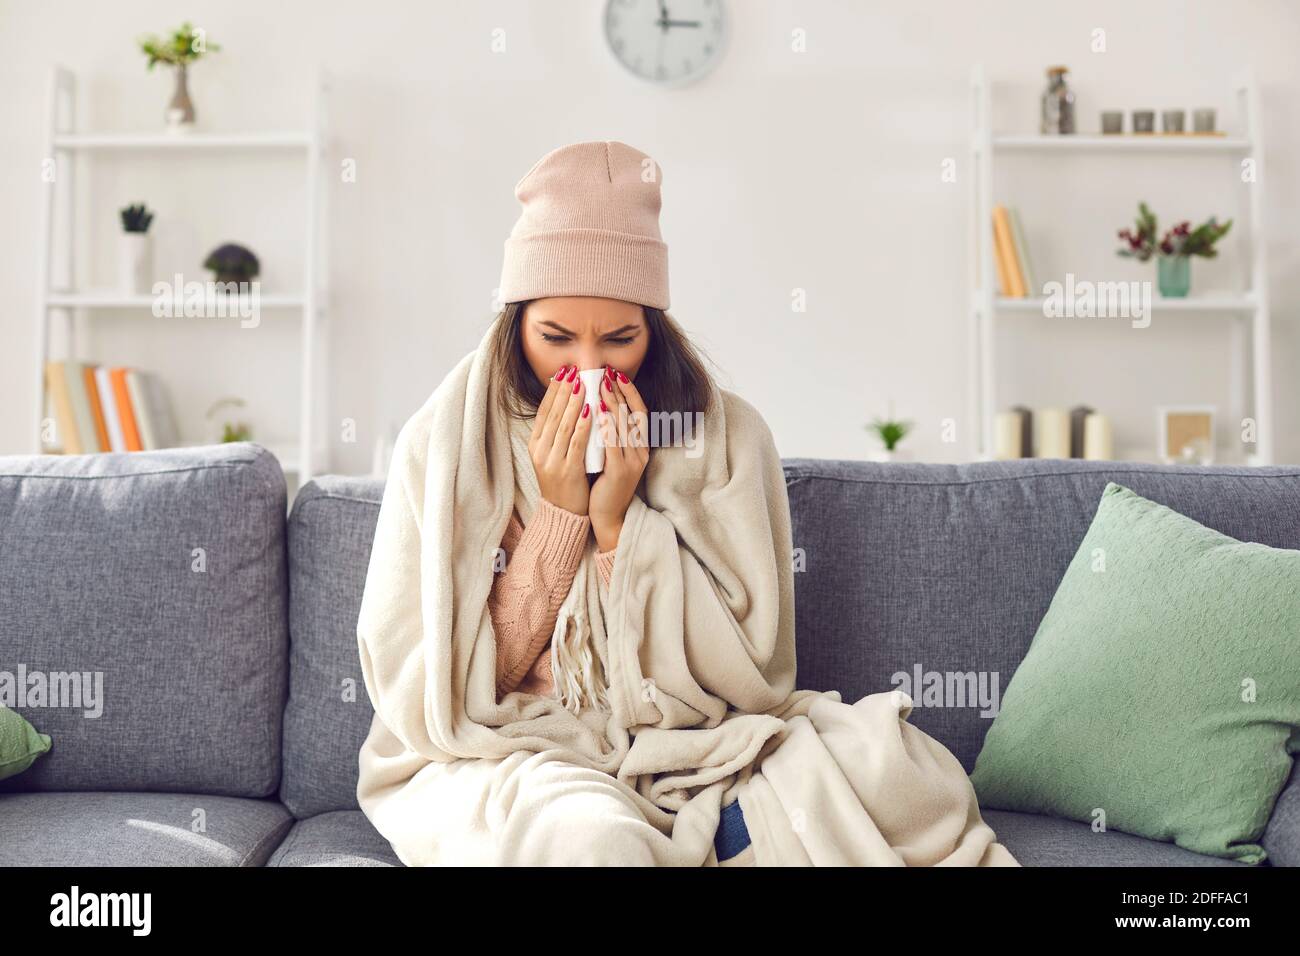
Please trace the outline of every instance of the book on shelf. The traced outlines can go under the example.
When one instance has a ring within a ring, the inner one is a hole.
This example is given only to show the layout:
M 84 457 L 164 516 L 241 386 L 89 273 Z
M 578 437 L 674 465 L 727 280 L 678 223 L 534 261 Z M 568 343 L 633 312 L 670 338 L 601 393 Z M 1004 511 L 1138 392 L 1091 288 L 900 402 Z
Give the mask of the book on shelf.
M 55 446 L 66 454 L 137 451 L 173 447 L 179 443 L 179 434 L 168 391 L 158 375 L 146 370 L 71 361 L 47 361 L 46 366 L 46 388 L 57 431 Z
M 111 450 L 110 441 L 96 382 L 96 368 L 91 365 L 83 365 L 82 369 L 85 389 L 88 398 L 94 424 L 95 432 L 100 451 Z
M 1013 250 L 1020 268 L 1022 280 L 1028 295 L 1033 296 L 1037 294 L 1038 287 L 1035 283 L 1027 246 L 1020 217 L 1018 211 L 1015 207 L 1008 207 L 1013 245 Z
M 45 375 L 51 408 L 55 420 L 57 444 L 68 454 L 80 454 L 83 450 L 77 432 L 71 396 L 65 376 L 66 362 L 47 362 Z
M 1000 295 L 1009 298 L 1024 298 L 1033 294 L 1036 288 L 1028 254 L 1028 250 L 1018 212 L 1012 207 L 998 205 L 993 207 L 993 246 L 998 278 Z
M 127 450 L 120 416 L 117 411 L 108 368 L 101 366 L 95 368 L 96 384 L 101 403 L 104 409 L 105 421 L 108 432 L 110 450 L 116 452 L 123 452 Z
M 84 372 L 84 363 L 70 362 L 65 366 L 64 373 L 65 383 L 69 393 L 69 398 L 78 435 L 83 451 L 87 453 L 95 453 L 103 450 L 99 445 L 97 433 L 94 428 L 93 417 Z
M 998 295 L 1005 297 L 1010 296 L 1011 282 L 1007 270 L 1007 266 L 996 238 L 996 226 L 994 230 L 993 257 L 996 269 L 998 284 Z
M 110 369 L 110 378 L 116 406 L 124 436 L 127 451 L 136 451 L 143 450 L 136 423 L 135 410 L 132 405 L 125 381 L 126 368 L 116 367 Z
M 130 369 L 126 377 L 133 407 L 140 410 L 136 416 L 143 446 L 149 450 L 174 446 L 179 443 L 179 437 L 166 391 L 157 375 Z

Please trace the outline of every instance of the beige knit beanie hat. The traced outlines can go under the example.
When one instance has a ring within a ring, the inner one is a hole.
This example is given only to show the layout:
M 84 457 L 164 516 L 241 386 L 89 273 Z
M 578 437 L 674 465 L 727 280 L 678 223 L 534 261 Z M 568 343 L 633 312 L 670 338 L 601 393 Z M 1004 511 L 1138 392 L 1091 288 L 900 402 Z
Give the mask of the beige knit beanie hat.
M 568 144 L 544 155 L 517 183 L 514 190 L 523 210 L 506 242 L 499 294 L 501 303 L 551 296 L 584 295 L 614 298 L 662 309 L 669 308 L 667 247 L 659 231 L 662 173 L 658 163 L 642 152 L 617 140 Z

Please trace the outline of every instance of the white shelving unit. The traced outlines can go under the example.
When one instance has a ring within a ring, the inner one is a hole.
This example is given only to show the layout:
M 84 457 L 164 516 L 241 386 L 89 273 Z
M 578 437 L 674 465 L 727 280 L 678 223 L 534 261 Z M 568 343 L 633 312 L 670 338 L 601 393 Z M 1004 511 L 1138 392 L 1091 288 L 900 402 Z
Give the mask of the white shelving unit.
M 983 461 L 992 458 L 994 418 L 998 406 L 994 324 L 1001 313 L 1043 312 L 1044 297 L 1005 298 L 998 295 L 992 241 L 994 164 L 1000 156 L 1015 155 L 1023 162 L 1068 152 L 1134 154 L 1134 162 L 1149 153 L 1198 155 L 1219 154 L 1238 162 L 1248 157 L 1254 160 L 1255 182 L 1243 187 L 1247 192 L 1250 288 L 1237 295 L 1190 296 L 1183 299 L 1153 298 L 1152 311 L 1220 314 L 1233 324 L 1234 343 L 1248 331 L 1250 344 L 1246 375 L 1233 376 L 1234 408 L 1250 408 L 1257 425 L 1255 451 L 1245 459 L 1250 466 L 1273 463 L 1273 407 L 1271 385 L 1270 320 L 1263 225 L 1266 183 L 1258 91 L 1249 70 L 1233 81 L 1243 136 L 1081 135 L 995 134 L 991 127 L 991 89 L 982 65 L 972 73 L 971 92 L 973 126 L 970 150 L 972 165 L 970 204 L 972 254 L 970 258 L 971 320 L 969 324 L 969 404 L 979 422 L 977 457 Z
M 151 310 L 154 297 L 77 288 L 73 252 L 77 232 L 75 190 L 78 160 L 90 161 L 99 152 L 164 155 L 200 152 L 288 153 L 301 157 L 306 184 L 306 205 L 299 226 L 305 247 L 302 286 L 298 292 L 258 294 L 258 308 L 300 313 L 298 363 L 300 367 L 297 434 L 283 441 L 255 439 L 276 454 L 286 472 L 296 476 L 299 487 L 328 467 L 319 411 L 323 364 L 327 342 L 327 245 L 322 234 L 328 196 L 324 178 L 324 160 L 328 144 L 327 119 L 328 80 L 322 72 L 317 79 L 312 115 L 305 129 L 286 131 L 172 134 L 167 132 L 76 132 L 76 79 L 68 69 L 56 66 L 51 72 L 48 89 L 44 155 L 53 159 L 56 175 L 44 193 L 39 222 L 34 384 L 36 416 L 35 452 L 42 452 L 41 421 L 45 413 L 45 364 L 51 357 L 51 326 L 56 316 L 62 319 L 68 359 L 78 357 L 77 316 L 89 312 L 113 314 Z M 56 250 L 62 255 L 57 277 L 54 259 Z M 228 300 L 227 309 L 239 308 L 240 300 Z

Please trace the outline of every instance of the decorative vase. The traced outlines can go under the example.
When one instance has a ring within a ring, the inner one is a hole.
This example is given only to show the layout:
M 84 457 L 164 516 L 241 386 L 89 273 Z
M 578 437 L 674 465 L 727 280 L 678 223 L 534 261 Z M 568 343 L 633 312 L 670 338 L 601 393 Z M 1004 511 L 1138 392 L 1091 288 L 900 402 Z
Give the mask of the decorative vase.
M 1190 256 L 1160 256 L 1157 264 L 1159 293 L 1166 298 L 1179 298 L 1187 296 L 1190 288 Z
M 147 294 L 152 291 L 152 253 L 150 235 L 144 232 L 122 232 L 119 239 L 119 287 L 121 292 L 128 295 Z
M 168 106 L 165 116 L 169 130 L 175 132 L 187 132 L 193 129 L 195 121 L 195 111 L 188 90 L 186 65 L 182 63 L 174 66 L 175 86 L 173 96 Z

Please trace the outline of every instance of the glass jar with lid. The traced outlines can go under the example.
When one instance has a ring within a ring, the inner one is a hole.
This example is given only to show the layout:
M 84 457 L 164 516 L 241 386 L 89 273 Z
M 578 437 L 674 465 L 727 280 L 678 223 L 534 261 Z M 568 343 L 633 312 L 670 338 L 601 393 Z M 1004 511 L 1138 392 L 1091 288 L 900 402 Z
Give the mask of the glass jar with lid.
M 1064 66 L 1052 66 L 1047 69 L 1048 85 L 1042 97 L 1040 131 L 1044 134 L 1075 134 L 1075 95 L 1067 83 L 1068 68 Z

